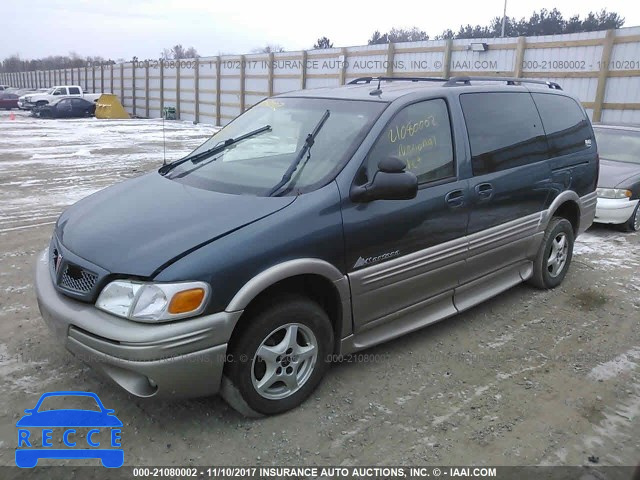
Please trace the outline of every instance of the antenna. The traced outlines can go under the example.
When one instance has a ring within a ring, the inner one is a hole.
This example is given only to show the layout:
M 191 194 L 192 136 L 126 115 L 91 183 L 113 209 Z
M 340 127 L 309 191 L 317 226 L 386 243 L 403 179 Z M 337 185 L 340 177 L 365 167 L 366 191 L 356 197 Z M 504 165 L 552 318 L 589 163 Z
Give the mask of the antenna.
M 163 113 L 162 116 L 162 123 L 163 143 L 163 166 L 167 165 L 166 164 L 166 149 L 165 130 L 165 113 Z

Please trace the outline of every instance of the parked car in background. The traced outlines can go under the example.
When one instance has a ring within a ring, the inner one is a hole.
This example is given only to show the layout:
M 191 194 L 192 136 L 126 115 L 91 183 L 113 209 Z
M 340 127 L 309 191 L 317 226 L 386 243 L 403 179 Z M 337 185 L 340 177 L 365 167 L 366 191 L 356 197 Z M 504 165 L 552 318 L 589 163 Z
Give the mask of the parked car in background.
M 55 86 L 47 91 L 42 93 L 28 94 L 20 97 L 20 108 L 25 109 L 32 109 L 33 107 L 45 105 L 51 103 L 59 98 L 68 97 L 83 98 L 94 103 L 99 98 L 101 94 L 92 94 L 84 93 L 81 86 Z
M 34 107 L 32 111 L 34 116 L 44 118 L 73 118 L 90 117 L 95 115 L 96 103 L 80 98 L 62 98 L 49 104 Z
M 0 91 L 3 91 L 11 87 L 8 85 L 0 85 Z
M 87 197 L 64 211 L 56 223 L 51 242 L 37 262 L 35 288 L 41 315 L 61 343 L 135 396 L 197 397 L 220 392 L 235 409 L 250 415 L 279 413 L 299 405 L 316 387 L 333 359 L 384 342 L 457 314 L 526 280 L 543 289 L 558 287 L 569 270 L 575 237 L 590 226 L 595 212 L 598 156 L 591 123 L 579 102 L 554 83 L 519 79 L 385 79 L 364 77 L 345 86 L 290 92 L 266 99 L 239 116 L 185 158 Z
M 11 93 L 7 93 L 4 91 L 0 91 L 0 109 L 10 110 L 13 108 L 18 108 L 18 95 Z
M 625 231 L 640 231 L 640 126 L 616 125 L 601 125 L 593 125 L 601 161 L 598 186 L 597 191 L 598 195 L 595 222 L 620 225 L 621 229 Z

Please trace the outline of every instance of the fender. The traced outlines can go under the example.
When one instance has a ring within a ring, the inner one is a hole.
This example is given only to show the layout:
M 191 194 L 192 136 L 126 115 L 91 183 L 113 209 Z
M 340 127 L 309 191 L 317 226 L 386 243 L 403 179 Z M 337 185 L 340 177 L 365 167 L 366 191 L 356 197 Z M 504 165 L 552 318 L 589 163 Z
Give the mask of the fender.
M 542 215 L 541 217 L 538 231 L 544 231 L 554 214 L 561 205 L 568 201 L 575 203 L 580 213 L 579 214 L 579 219 L 581 215 L 580 208 L 580 198 L 577 193 L 571 190 L 567 190 L 562 192 L 553 200 L 551 204 L 546 210 L 542 211 Z
M 578 220 L 577 233 L 580 234 L 590 227 L 593 221 L 597 199 L 597 193 L 593 192 L 583 196 L 579 197 L 577 193 L 571 190 L 567 190 L 562 192 L 554 199 L 549 208 L 542 212 L 542 216 L 540 222 L 539 231 L 545 230 L 550 220 L 561 205 L 567 202 L 573 202 L 578 207 Z
M 273 266 L 256 275 L 239 290 L 224 310 L 231 312 L 244 310 L 255 297 L 270 286 L 282 280 L 299 275 L 312 274 L 321 276 L 332 282 L 338 292 L 341 304 L 341 313 L 342 325 L 338 325 L 338 334 L 343 338 L 352 332 L 350 288 L 347 277 L 334 266 L 326 261 L 314 258 L 302 258 L 284 262 Z

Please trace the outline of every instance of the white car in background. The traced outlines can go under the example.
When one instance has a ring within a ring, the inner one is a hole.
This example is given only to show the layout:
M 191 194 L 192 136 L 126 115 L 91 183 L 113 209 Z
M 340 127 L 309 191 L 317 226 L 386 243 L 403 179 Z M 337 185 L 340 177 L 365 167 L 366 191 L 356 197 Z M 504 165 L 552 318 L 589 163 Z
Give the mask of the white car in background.
M 595 124 L 594 129 L 600 160 L 600 168 L 597 192 L 598 198 L 594 222 L 620 225 L 623 231 L 640 231 L 640 126 L 622 125 L 601 125 Z
M 18 106 L 22 109 L 29 110 L 37 106 L 43 106 L 61 98 L 68 97 L 77 97 L 82 98 L 94 102 L 102 95 L 98 93 L 91 94 L 83 92 L 82 87 L 75 85 L 67 85 L 65 86 L 55 86 L 43 93 L 27 94 L 19 98 Z

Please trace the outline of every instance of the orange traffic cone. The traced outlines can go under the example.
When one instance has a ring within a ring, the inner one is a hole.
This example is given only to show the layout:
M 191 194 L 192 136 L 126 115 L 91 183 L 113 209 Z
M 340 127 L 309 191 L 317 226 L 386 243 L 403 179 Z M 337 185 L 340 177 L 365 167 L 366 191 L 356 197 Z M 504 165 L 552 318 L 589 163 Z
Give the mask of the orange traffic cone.
M 16 117 L 14 113 L 12 111 L 9 116 L 10 121 L 11 120 L 15 120 Z

